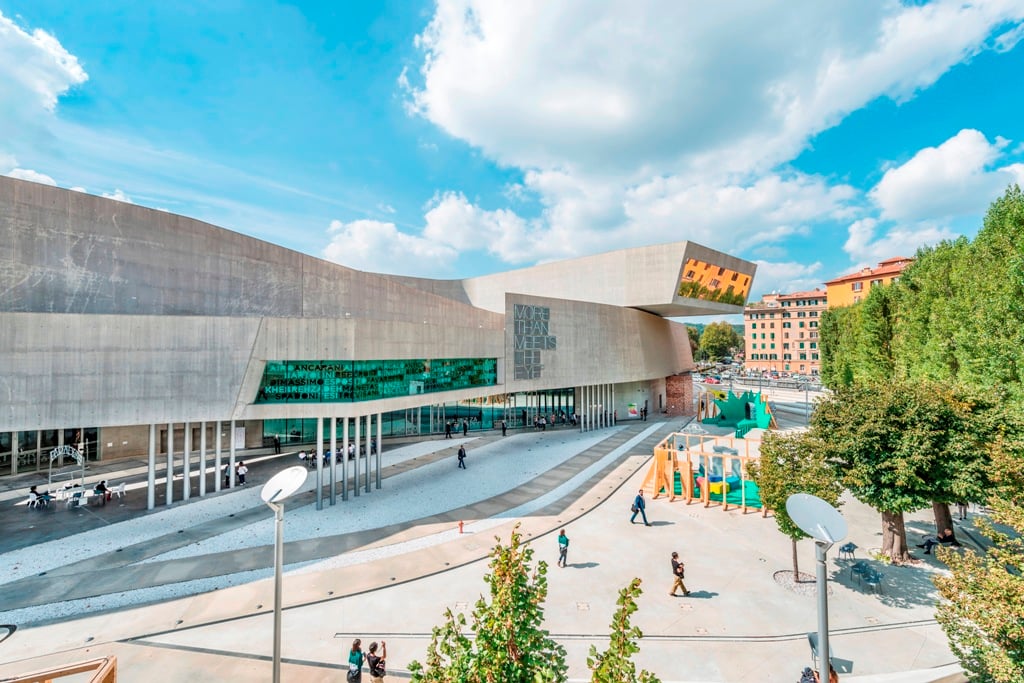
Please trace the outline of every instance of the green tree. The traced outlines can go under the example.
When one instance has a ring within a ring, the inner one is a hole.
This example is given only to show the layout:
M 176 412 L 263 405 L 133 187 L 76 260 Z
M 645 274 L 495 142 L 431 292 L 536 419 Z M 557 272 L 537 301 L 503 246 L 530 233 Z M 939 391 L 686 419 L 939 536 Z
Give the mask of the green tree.
M 687 325 L 686 328 L 687 333 L 691 350 L 691 357 L 696 359 L 698 351 L 700 347 L 700 331 L 695 327 Z
M 955 380 L 960 372 L 956 335 L 963 319 L 960 270 L 971 260 L 968 253 L 969 243 L 964 237 L 952 242 L 946 242 L 919 250 L 914 261 L 902 274 L 899 283 L 892 288 L 897 304 L 898 323 L 894 343 L 894 355 L 899 374 L 906 377 L 939 380 Z
M 883 381 L 893 376 L 895 368 L 893 342 L 895 334 L 897 288 L 890 286 L 874 286 L 859 307 L 859 331 L 855 353 L 856 378 L 860 380 L 872 380 Z
M 709 324 L 704 330 L 700 338 L 700 348 L 712 358 L 718 359 L 728 354 L 733 349 L 742 348 L 743 340 L 733 327 L 728 323 L 723 321 Z
M 617 603 L 618 607 L 611 622 L 611 635 L 608 649 L 601 653 L 592 645 L 587 660 L 587 664 L 592 673 L 592 683 L 659 683 L 659 679 L 649 672 L 641 670 L 638 675 L 631 657 L 639 651 L 638 641 L 644 636 L 639 628 L 631 624 L 630 616 L 637 611 L 636 599 L 642 594 L 640 578 L 634 578 L 630 585 L 620 591 Z
M 855 378 L 855 367 L 857 360 L 857 349 L 859 344 L 860 320 L 860 307 L 856 305 L 827 310 L 822 314 L 819 324 L 819 347 L 821 356 L 821 367 L 820 372 L 823 384 L 830 389 L 851 385 Z
M 784 505 L 789 496 L 798 493 L 810 493 L 837 507 L 844 488 L 834 467 L 825 460 L 811 435 L 806 432 L 785 434 L 769 432 L 765 436 L 760 449 L 760 458 L 749 465 L 750 475 L 758 486 L 759 494 L 767 509 L 772 510 L 779 530 L 791 539 L 794 579 L 799 582 L 797 541 L 809 537 L 791 520 Z
M 992 520 L 1010 527 L 1012 534 L 999 532 L 984 518 L 977 518 L 977 527 L 994 543 L 986 554 L 943 548 L 937 550 L 938 558 L 948 565 L 950 574 L 934 579 L 943 599 L 938 608 L 937 619 L 946 633 L 951 647 L 973 683 L 1015 683 L 1024 680 L 1024 548 L 1024 453 L 1020 440 L 999 439 L 989 451 L 993 473 Z
M 414 682 L 431 683 L 532 683 L 566 681 L 565 651 L 542 627 L 544 602 L 547 596 L 546 563 L 541 561 L 531 570 L 533 550 L 523 544 L 517 524 L 506 547 L 499 541 L 490 554 L 489 572 L 484 578 L 489 588 L 489 602 L 481 595 L 472 612 L 473 641 L 465 635 L 466 618 L 446 610 L 444 625 L 434 628 L 424 665 L 414 660 L 409 667 Z
M 1006 385 L 1017 398 L 1024 396 L 1024 194 L 1016 184 L 990 206 L 982 226 L 969 250 L 969 260 L 962 264 L 959 326 L 954 335 L 960 369 L 959 376 L 962 381 L 979 386 Z
M 984 469 L 980 454 L 994 424 L 994 412 L 989 408 L 979 409 L 979 401 L 960 388 L 932 382 L 892 382 L 882 383 L 860 383 L 840 388 L 817 404 L 811 423 L 811 432 L 822 448 L 822 454 L 839 468 L 843 482 L 856 498 L 880 511 L 883 523 L 882 553 L 896 563 L 909 558 L 902 514 L 926 507 L 934 501 L 950 500 L 984 484 Z

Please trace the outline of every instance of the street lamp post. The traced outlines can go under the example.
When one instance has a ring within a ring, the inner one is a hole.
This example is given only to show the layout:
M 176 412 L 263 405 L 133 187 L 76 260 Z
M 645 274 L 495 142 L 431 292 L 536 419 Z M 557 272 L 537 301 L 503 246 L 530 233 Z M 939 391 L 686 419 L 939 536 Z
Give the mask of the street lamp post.
M 261 491 L 261 499 L 275 512 L 274 593 L 273 666 L 273 683 L 280 683 L 281 653 L 282 602 L 283 566 L 283 528 L 284 500 L 296 492 L 305 482 L 307 474 L 305 467 L 294 466 L 279 472 L 264 485 Z
M 827 551 L 834 543 L 844 540 L 848 531 L 847 523 L 838 511 L 829 503 L 815 496 L 804 493 L 790 495 L 786 502 L 786 510 L 793 522 L 803 531 L 815 540 L 818 626 L 817 648 L 819 681 L 829 681 L 831 654 L 829 639 L 827 588 Z

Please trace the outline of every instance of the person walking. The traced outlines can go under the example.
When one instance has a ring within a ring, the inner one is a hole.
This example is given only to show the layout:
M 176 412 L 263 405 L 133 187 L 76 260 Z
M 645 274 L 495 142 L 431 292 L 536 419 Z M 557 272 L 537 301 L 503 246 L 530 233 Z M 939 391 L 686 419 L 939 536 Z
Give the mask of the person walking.
M 684 576 L 684 564 L 679 559 L 678 552 L 672 552 L 671 557 L 671 565 L 674 578 L 674 582 L 670 591 L 669 595 L 675 597 L 677 588 L 681 590 L 684 597 L 691 593 L 686 588 L 683 582 Z
M 350 650 L 348 659 L 349 667 L 346 679 L 348 683 L 361 683 L 362 666 L 365 658 L 361 648 L 361 640 L 357 637 L 353 642 Z
M 377 655 L 378 644 L 372 641 L 369 646 L 366 661 L 369 669 L 370 679 L 373 683 L 383 683 L 386 672 L 386 642 L 381 640 L 381 655 Z
M 449 419 L 445 424 L 445 439 L 449 439 L 453 438 L 452 435 L 452 423 Z
M 239 462 L 236 467 L 236 471 L 237 479 L 239 485 L 245 485 L 246 482 L 245 479 L 248 469 L 243 460 Z
M 223 479 L 223 488 L 230 488 L 230 463 L 225 463 L 222 469 Z
M 469 425 L 467 420 L 465 418 L 462 423 L 462 429 L 464 437 L 468 436 Z
M 564 529 L 562 529 L 558 537 L 559 557 L 557 562 L 558 566 L 563 568 L 566 566 L 569 543 L 569 539 L 566 534 Z
M 501 427 L 502 437 L 506 436 L 507 432 L 507 424 L 505 420 L 504 419 L 500 422 Z
M 646 526 L 651 526 L 646 516 L 645 509 L 645 501 L 642 488 L 640 489 L 634 500 L 632 507 L 631 506 L 632 515 L 630 519 L 631 523 L 635 523 L 635 519 L 638 513 L 642 516 L 643 521 Z
M 968 507 L 968 502 L 957 502 L 957 507 L 959 520 L 963 521 L 967 519 Z
M 458 468 L 466 469 L 465 461 L 466 455 L 466 451 L 464 447 L 460 445 L 458 452 Z

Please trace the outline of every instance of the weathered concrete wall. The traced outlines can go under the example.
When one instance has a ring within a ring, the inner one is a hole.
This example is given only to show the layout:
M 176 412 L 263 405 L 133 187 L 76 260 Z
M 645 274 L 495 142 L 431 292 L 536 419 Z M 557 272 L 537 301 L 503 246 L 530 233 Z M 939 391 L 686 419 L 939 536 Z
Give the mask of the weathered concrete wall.
M 694 367 L 684 326 L 638 310 L 576 301 L 508 295 L 508 314 L 506 324 L 506 387 L 508 392 L 529 391 L 587 384 L 614 383 L 661 378 Z M 515 380 L 514 368 L 516 340 L 515 304 L 545 307 L 549 309 L 548 334 L 556 339 L 557 349 L 539 351 L 543 367 L 539 379 Z
M 502 316 L 475 309 L 463 302 L 404 285 L 389 277 L 350 269 L 193 219 L 99 197 L 0 176 L 0 311 L 98 314 L 275 317 L 327 317 L 439 322 L 455 319 L 497 329 L 502 325 Z

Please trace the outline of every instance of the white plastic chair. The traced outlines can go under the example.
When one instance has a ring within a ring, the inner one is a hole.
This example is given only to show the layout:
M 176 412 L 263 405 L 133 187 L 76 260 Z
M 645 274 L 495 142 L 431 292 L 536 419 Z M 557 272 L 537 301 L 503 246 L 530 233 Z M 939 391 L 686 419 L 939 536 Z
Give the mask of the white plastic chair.
M 36 508 L 39 503 L 39 498 L 31 495 L 29 495 L 27 501 L 27 508 Z
M 118 486 L 113 490 L 113 494 L 122 499 L 125 494 L 126 486 L 126 482 L 120 482 Z
M 87 505 L 87 500 L 84 496 L 82 491 L 76 491 L 72 496 L 68 498 L 66 504 L 68 509 L 80 506 Z

